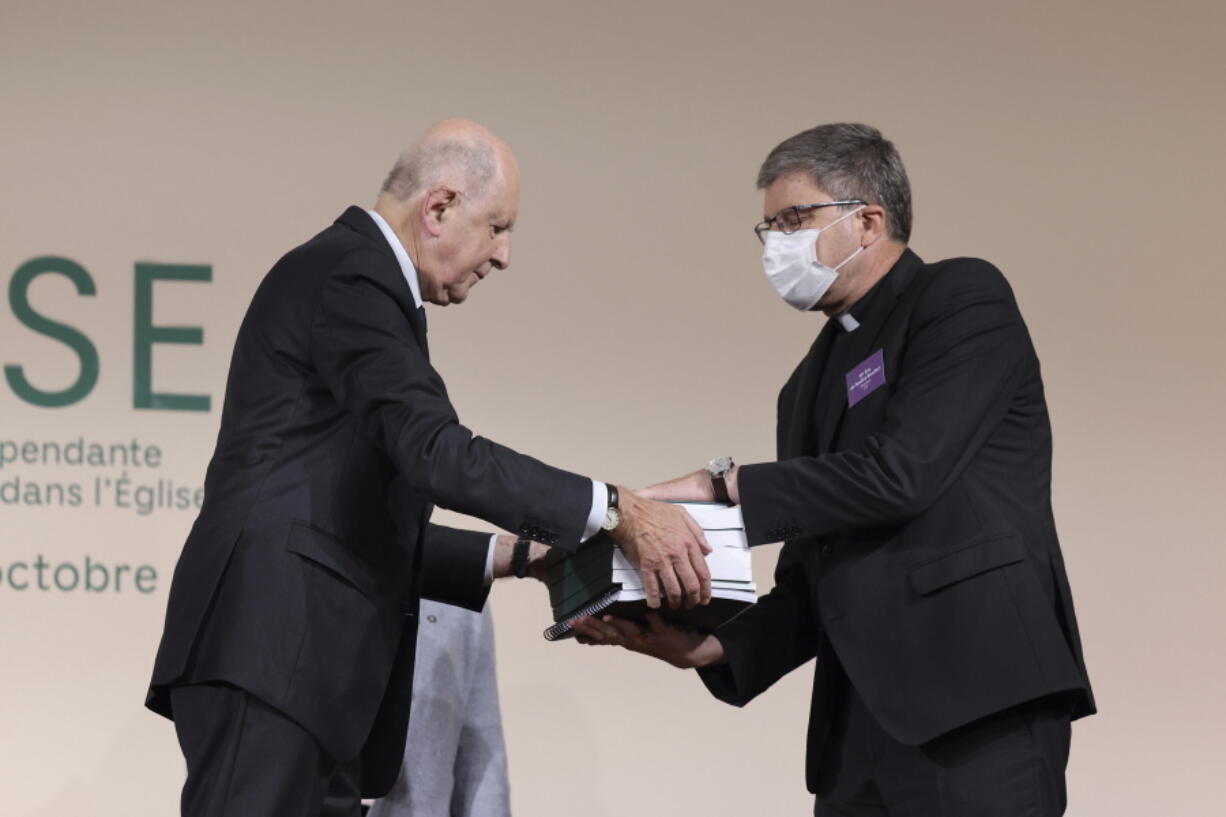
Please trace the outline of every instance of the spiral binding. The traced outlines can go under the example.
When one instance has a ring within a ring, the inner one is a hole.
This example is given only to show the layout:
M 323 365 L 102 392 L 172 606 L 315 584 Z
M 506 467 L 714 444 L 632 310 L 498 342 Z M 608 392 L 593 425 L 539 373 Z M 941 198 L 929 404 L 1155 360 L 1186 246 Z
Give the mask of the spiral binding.
M 544 638 L 548 641 L 553 641 L 573 635 L 573 629 L 570 622 L 578 618 L 595 615 L 603 611 L 616 602 L 621 591 L 621 586 L 619 585 L 581 608 L 565 620 L 559 622 L 544 630 Z

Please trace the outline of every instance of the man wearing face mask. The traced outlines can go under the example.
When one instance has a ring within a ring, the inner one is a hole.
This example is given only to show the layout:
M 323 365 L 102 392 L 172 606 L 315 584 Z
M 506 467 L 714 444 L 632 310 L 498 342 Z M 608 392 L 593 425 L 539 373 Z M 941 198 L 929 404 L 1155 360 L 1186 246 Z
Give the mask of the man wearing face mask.
M 772 592 L 710 636 L 679 630 L 653 616 L 645 630 L 619 619 L 584 619 L 576 628 L 588 642 L 620 645 L 698 671 L 714 696 L 740 707 L 811 658 L 817 658 L 808 732 L 807 781 L 818 815 L 922 814 L 930 817 L 1063 814 L 1071 720 L 1095 712 L 1050 502 L 1051 434 L 1037 357 L 1009 286 L 998 269 L 969 257 L 927 264 L 908 248 L 911 225 L 910 185 L 897 150 L 875 129 L 862 125 L 832 123 L 798 134 L 775 147 L 760 169 L 765 220 L 757 226 L 767 279 L 793 308 L 824 312 L 830 318 L 778 396 L 777 462 L 735 466 L 727 456 L 682 478 L 646 489 L 654 499 L 716 500 L 741 504 L 750 545 L 784 540 Z

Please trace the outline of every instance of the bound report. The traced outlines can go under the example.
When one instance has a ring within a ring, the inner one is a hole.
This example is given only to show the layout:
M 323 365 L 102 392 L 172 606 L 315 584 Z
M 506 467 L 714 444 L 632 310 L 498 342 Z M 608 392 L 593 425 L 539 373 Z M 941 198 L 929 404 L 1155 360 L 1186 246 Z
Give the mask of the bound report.
M 551 551 L 547 558 L 549 592 L 555 624 L 544 631 L 544 638 L 553 641 L 573 636 L 570 620 L 587 615 L 606 614 L 643 621 L 648 610 L 641 576 L 612 539 L 602 532 L 589 540 L 574 555 Z M 740 508 L 716 503 L 678 503 L 699 523 L 712 550 L 706 557 L 712 580 L 712 598 L 709 604 L 687 609 L 669 609 L 665 603 L 658 611 L 663 619 L 709 632 L 757 601 L 757 592 L 753 580 L 750 554 Z

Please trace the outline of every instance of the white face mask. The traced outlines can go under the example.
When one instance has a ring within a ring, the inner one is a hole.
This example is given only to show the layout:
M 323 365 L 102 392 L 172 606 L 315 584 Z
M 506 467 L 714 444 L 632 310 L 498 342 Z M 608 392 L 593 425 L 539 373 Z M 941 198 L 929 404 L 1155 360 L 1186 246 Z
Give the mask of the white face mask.
M 816 246 L 819 235 L 864 208 L 861 206 L 837 219 L 825 228 L 800 230 L 790 234 L 777 231 L 767 231 L 762 260 L 765 274 L 777 293 L 789 304 L 799 310 L 810 311 L 837 279 L 839 269 L 862 251 L 864 247 L 859 247 L 835 267 L 830 267 L 817 260 Z

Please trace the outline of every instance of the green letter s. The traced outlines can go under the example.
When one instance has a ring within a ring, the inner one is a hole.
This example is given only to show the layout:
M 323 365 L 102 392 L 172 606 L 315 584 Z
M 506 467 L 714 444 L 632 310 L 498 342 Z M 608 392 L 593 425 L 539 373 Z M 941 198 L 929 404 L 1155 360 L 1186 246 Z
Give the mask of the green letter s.
M 98 380 L 100 368 L 97 350 L 90 340 L 77 329 L 50 319 L 36 312 L 29 303 L 28 290 L 32 280 L 45 273 L 58 273 L 70 279 L 80 295 L 94 296 L 96 292 L 93 280 L 83 267 L 67 258 L 52 256 L 44 256 L 29 260 L 16 270 L 10 282 L 9 298 L 15 317 L 32 330 L 62 342 L 76 353 L 80 362 L 80 372 L 75 382 L 65 390 L 54 392 L 43 391 L 33 386 L 26 377 L 22 365 L 6 365 L 4 369 L 7 382 L 18 397 L 33 405 L 47 407 L 64 407 L 80 401 L 90 393 Z

